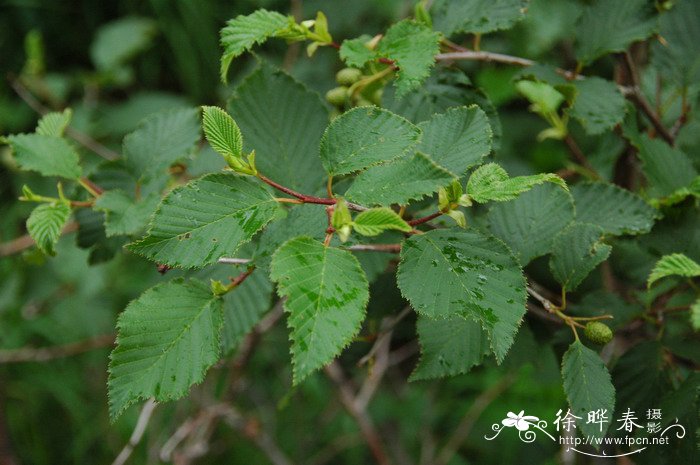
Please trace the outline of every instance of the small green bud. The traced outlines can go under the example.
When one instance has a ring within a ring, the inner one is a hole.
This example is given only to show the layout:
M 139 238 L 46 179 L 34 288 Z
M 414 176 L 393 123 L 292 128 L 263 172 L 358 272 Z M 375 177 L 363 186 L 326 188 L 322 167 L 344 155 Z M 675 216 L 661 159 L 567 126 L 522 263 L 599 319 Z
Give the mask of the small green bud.
M 353 68 L 344 68 L 339 71 L 336 75 L 336 80 L 340 85 L 345 86 L 349 86 L 356 83 L 360 79 L 362 75 L 361 69 Z
M 344 105 L 348 97 L 348 88 L 344 86 L 340 86 L 329 90 L 326 94 L 326 100 L 331 104 L 335 106 L 340 106 Z
M 613 337 L 613 333 L 611 329 L 605 324 L 597 321 L 591 321 L 586 324 L 585 330 L 585 334 L 588 339 L 592 342 L 603 345 L 611 341 Z
M 357 99 L 355 106 L 358 107 L 362 107 L 372 106 L 376 105 L 372 102 L 364 98 L 361 97 Z
M 374 91 L 370 99 L 372 102 L 378 106 L 381 106 L 381 102 L 383 93 L 383 88 L 379 88 Z

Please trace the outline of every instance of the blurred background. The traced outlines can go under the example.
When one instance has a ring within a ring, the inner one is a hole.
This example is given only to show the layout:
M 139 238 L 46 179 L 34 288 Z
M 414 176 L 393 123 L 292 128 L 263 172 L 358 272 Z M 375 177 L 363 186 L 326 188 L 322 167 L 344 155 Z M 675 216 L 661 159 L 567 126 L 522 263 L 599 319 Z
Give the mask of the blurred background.
M 206 104 L 224 105 L 234 86 L 255 67 L 256 58 L 249 54 L 233 62 L 228 87 L 220 83 L 218 32 L 226 20 L 262 7 L 307 19 L 324 10 L 335 41 L 384 31 L 393 22 L 413 13 L 413 2 L 402 0 L 114 0 L 0 0 L 0 135 L 33 130 L 41 109 L 73 108 L 72 127 L 111 150 L 119 151 L 122 137 L 148 115 L 165 109 Z M 24 184 L 52 189 L 51 181 L 15 170 L 5 147 L 0 148 L 0 348 L 15 355 L 0 358 L 0 464 L 112 464 L 131 436 L 142 406 L 134 406 L 113 425 L 108 420 L 106 385 L 108 359 L 118 313 L 147 287 L 164 279 L 150 262 L 118 252 L 123 242 L 106 238 L 97 213 L 79 213 L 80 233 L 66 234 L 59 243 L 56 258 L 44 257 L 21 241 L 32 205 L 16 201 Z M 158 406 L 129 461 L 135 464 L 180 463 L 274 464 L 365 464 L 371 459 L 353 416 L 346 413 L 333 382 L 319 373 L 292 390 L 286 329 L 279 323 L 254 347 L 245 374 L 235 371 L 236 356 L 210 371 L 203 385 L 194 387 L 188 399 Z M 433 382 L 405 382 L 417 360 L 413 314 L 395 328 L 391 366 L 368 408 L 393 454 L 407 464 L 421 464 L 438 455 L 442 463 L 558 464 L 558 447 L 547 441 L 524 444 L 514 435 L 502 435 L 497 445 L 482 438 L 510 411 L 537 415 L 551 422 L 565 403 L 557 361 L 568 341 L 563 334 L 559 345 L 538 343 L 538 321 L 523 329 L 506 362 L 498 367 L 492 360 L 465 376 Z M 473 82 L 481 88 L 491 109 L 498 108 L 496 156 L 512 175 L 564 169 L 567 158 L 566 147 L 558 141 L 537 142 L 535 135 L 547 126 L 517 96 L 511 80 L 519 69 L 473 62 L 462 66 Z M 483 37 L 482 48 L 531 58 L 570 69 L 573 64 L 571 31 L 579 10 L 572 1 L 533 0 L 525 19 L 512 30 Z M 322 95 L 335 85 L 334 74 L 342 65 L 335 50 L 321 48 L 310 60 L 301 46 L 272 41 L 255 51 L 258 56 L 284 68 Z M 383 315 L 398 313 L 406 304 L 395 289 L 393 273 L 379 271 L 372 286 L 369 324 L 379 324 Z M 583 133 L 576 135 L 600 173 L 612 177 L 614 161 L 600 145 L 622 143 L 615 139 L 588 141 Z M 340 359 L 350 374 L 365 373 L 373 367 L 356 365 L 374 341 L 355 342 Z M 192 175 L 223 165 L 217 158 L 194 158 L 187 165 Z M 224 401 L 235 407 L 225 421 L 218 421 L 215 406 Z M 86 166 L 97 166 L 103 160 L 89 150 L 81 149 Z M 611 75 L 613 61 L 599 60 L 596 71 Z M 272 288 L 259 295 L 260 306 L 272 306 Z M 529 351 L 541 354 L 534 363 L 522 356 Z M 42 347 L 62 347 L 60 351 L 36 351 Z M 221 394 L 234 381 L 234 393 Z

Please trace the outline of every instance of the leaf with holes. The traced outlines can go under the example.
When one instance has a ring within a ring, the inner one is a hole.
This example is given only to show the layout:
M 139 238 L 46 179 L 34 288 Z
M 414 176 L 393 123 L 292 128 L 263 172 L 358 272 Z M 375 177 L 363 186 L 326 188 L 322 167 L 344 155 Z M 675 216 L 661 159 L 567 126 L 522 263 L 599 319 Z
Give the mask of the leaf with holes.
M 295 386 L 314 371 L 331 362 L 351 341 L 360 330 L 369 296 L 368 283 L 358 261 L 350 252 L 332 247 L 326 247 L 321 243 L 309 237 L 302 236 L 286 242 L 274 254 L 271 266 L 271 279 L 277 283 L 279 296 L 287 298 L 284 305 L 287 314 L 292 343 L 293 379 Z
M 208 175 L 173 190 L 165 197 L 154 214 L 146 237 L 128 245 L 128 249 L 161 264 L 186 268 L 201 267 L 216 262 L 221 256 L 234 254 L 239 246 L 248 241 L 278 213 L 278 204 L 267 188 L 258 181 L 229 174 L 221 173 Z
M 472 230 L 460 231 L 441 229 L 413 236 L 404 241 L 397 277 L 397 283 L 403 294 L 418 313 L 434 319 L 456 317 L 476 320 L 489 335 L 491 347 L 499 362 L 503 360 L 513 340 L 525 311 L 525 281 L 521 268 L 506 246 L 497 239 Z
M 207 369 L 218 361 L 220 350 L 220 334 L 222 323 L 221 299 L 213 295 L 208 285 L 200 281 L 176 279 L 172 281 L 159 284 L 143 293 L 139 298 L 131 302 L 119 317 L 117 325 L 118 333 L 115 348 L 110 356 L 108 388 L 110 417 L 113 421 L 130 405 L 138 400 L 153 397 L 158 401 L 172 400 L 184 396 L 192 385 L 201 382 Z

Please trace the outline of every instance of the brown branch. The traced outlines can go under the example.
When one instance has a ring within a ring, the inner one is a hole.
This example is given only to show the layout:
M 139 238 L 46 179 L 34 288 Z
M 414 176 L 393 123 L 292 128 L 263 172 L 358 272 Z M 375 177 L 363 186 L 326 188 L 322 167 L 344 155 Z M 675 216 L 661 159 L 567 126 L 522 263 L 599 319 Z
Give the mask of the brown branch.
M 143 405 L 134 429 L 127 443 L 112 463 L 112 465 L 123 465 L 130 457 L 134 449 L 140 442 L 147 427 L 153 412 L 157 404 L 153 398 L 151 398 Z
M 499 395 L 503 392 L 515 381 L 516 378 L 511 372 L 502 378 L 499 382 L 489 388 L 478 396 L 462 418 L 459 424 L 453 433 L 439 453 L 433 465 L 446 465 L 453 457 L 461 445 L 469 436 L 476 422 L 486 408 L 497 399 Z
M 329 365 L 325 367 L 325 373 L 336 385 L 338 389 L 340 400 L 344 407 L 355 420 L 359 427 L 362 435 L 378 465 L 390 465 L 391 461 L 386 451 L 382 440 L 372 420 L 365 410 L 359 409 L 355 402 L 355 396 L 349 382 L 345 377 L 341 368 L 336 360 Z
M 278 190 L 298 199 L 304 203 L 308 203 L 326 205 L 334 205 L 337 203 L 337 199 L 333 198 L 324 198 L 303 194 L 286 187 L 274 181 L 259 173 L 257 175 L 259 179 Z M 348 208 L 355 211 L 365 211 L 367 208 L 353 203 L 347 202 Z
M 0 257 L 3 257 L 19 253 L 35 245 L 35 241 L 28 235 L 25 235 L 0 245 Z M 61 234 L 68 234 L 79 229 L 79 224 L 76 222 L 69 222 L 64 228 Z
M 120 154 L 112 150 L 101 144 L 89 136 L 69 126 L 64 131 L 77 142 L 98 155 L 108 160 L 115 160 L 122 157 Z M 41 115 L 44 115 L 52 111 L 46 107 L 34 97 L 19 79 L 10 76 L 8 78 L 10 85 L 16 93 L 28 106 Z
M 18 349 L 4 350 L 0 350 L 0 363 L 42 362 L 60 358 L 72 356 L 93 350 L 110 346 L 114 343 L 115 337 L 111 334 L 107 334 L 85 340 L 61 345 L 39 348 L 29 347 L 25 347 Z
M 590 173 L 596 177 L 599 177 L 597 173 L 590 163 L 585 155 L 571 135 L 567 134 L 564 139 L 565 144 L 576 161 L 590 172 Z

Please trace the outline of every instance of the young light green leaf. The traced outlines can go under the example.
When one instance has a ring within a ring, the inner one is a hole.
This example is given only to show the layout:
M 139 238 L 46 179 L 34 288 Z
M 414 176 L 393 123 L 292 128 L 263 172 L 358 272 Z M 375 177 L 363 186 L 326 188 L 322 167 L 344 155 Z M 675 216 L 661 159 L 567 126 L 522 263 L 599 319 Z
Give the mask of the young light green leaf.
M 384 162 L 392 160 L 404 154 L 419 142 L 422 133 L 420 129 L 405 119 L 386 110 L 371 106 L 355 108 L 334 119 L 325 132 L 320 143 L 320 155 L 324 167 L 330 176 L 347 174 Z
M 397 276 L 397 283 L 403 294 L 418 313 L 434 319 L 456 317 L 476 320 L 489 335 L 491 347 L 499 362 L 503 360 L 513 340 L 525 311 L 525 281 L 521 268 L 506 246 L 496 238 L 471 230 L 460 231 L 441 229 L 414 236 L 404 241 Z
M 254 45 L 263 43 L 269 38 L 274 36 L 277 31 L 284 29 L 288 26 L 288 18 L 280 13 L 263 9 L 259 9 L 249 15 L 240 15 L 228 21 L 220 33 L 221 44 L 224 48 L 224 52 L 221 58 L 221 67 L 220 71 L 222 82 L 226 83 L 228 70 L 232 60 L 243 53 L 251 49 Z
M 105 211 L 105 229 L 107 237 L 118 235 L 130 235 L 142 232 L 148 224 L 149 219 L 154 212 L 160 200 L 160 196 L 156 193 L 147 196 L 140 201 L 136 201 L 130 196 L 123 191 L 118 189 L 105 192 L 95 201 L 95 207 L 96 209 Z
M 241 156 L 243 147 L 243 142 L 241 133 L 239 127 L 230 115 L 220 108 L 211 106 L 203 106 L 203 127 L 206 138 L 212 148 L 226 159 L 229 157 L 237 158 Z
M 649 37 L 655 30 L 657 24 L 655 10 L 652 4 L 646 0 L 627 0 L 623 2 L 618 2 L 606 0 L 597 0 L 586 8 L 576 28 L 576 55 L 580 63 L 587 64 L 609 52 L 622 52 L 632 43 Z
M 153 397 L 158 401 L 167 401 L 182 397 L 192 385 L 201 382 L 207 369 L 219 360 L 220 348 L 220 334 L 222 323 L 221 299 L 213 295 L 208 285 L 200 281 L 176 279 L 172 281 L 159 284 L 143 293 L 139 298 L 131 302 L 119 317 L 117 325 L 118 333 L 115 348 L 110 356 L 108 388 L 110 417 L 113 421 L 130 405 L 138 400 Z
M 359 263 L 351 252 L 327 246 L 309 237 L 302 236 L 286 242 L 273 255 L 270 278 L 278 283 L 278 293 L 287 299 L 283 307 L 289 315 L 288 322 L 292 340 L 293 384 L 297 385 L 312 372 L 328 363 L 342 351 L 360 330 L 369 296 L 369 286 Z
M 650 231 L 656 219 L 659 215 L 657 211 L 636 194 L 612 184 L 596 182 L 574 184 L 570 189 L 575 202 L 576 212 L 576 218 L 578 222 L 594 224 L 602 228 L 604 233 L 613 235 L 634 234 L 642 234 Z
M 685 255 L 681 253 L 676 253 L 661 257 L 657 262 L 648 278 L 647 285 L 649 287 L 655 282 L 665 277 L 672 276 L 679 276 L 691 278 L 700 276 L 700 264 Z
M 379 166 L 371 167 L 357 175 L 350 187 L 345 194 L 348 199 L 361 204 L 387 206 L 393 204 L 406 205 L 409 201 L 420 199 L 453 182 L 456 176 L 439 166 L 426 155 L 418 152 L 411 156 L 405 156 Z
M 369 48 L 365 45 L 372 39 L 369 35 L 364 35 L 354 39 L 347 39 L 342 42 L 339 53 L 340 57 L 347 65 L 352 67 L 361 68 L 368 62 L 374 60 L 377 56 L 377 52 Z
M 606 260 L 610 253 L 612 247 L 601 242 L 603 231 L 599 226 L 576 222 L 568 226 L 555 237 L 552 247 L 552 255 L 549 263 L 552 274 L 565 290 L 570 291 L 574 290 L 596 266 Z
M 331 218 L 331 226 L 335 229 L 338 234 L 338 236 L 342 242 L 346 242 L 348 240 L 352 230 L 352 216 L 346 201 L 340 197 L 335 204 Z
M 564 95 L 552 86 L 544 82 L 525 80 L 521 80 L 516 83 L 516 89 L 532 103 L 532 111 L 542 114 L 556 113 L 561 105 L 565 100 Z
M 157 31 L 156 21 L 148 18 L 132 17 L 125 17 L 106 24 L 99 29 L 97 35 L 90 48 L 90 56 L 97 69 L 104 71 L 110 71 L 117 68 L 148 47 Z
M 36 134 L 48 136 L 62 137 L 65 130 L 69 124 L 72 116 L 72 109 L 67 108 L 62 112 L 50 112 L 41 117 L 37 125 Z
M 577 95 L 569 114 L 577 119 L 589 135 L 596 135 L 612 128 L 623 120 L 626 112 L 626 104 L 625 99 L 618 89 L 615 83 L 595 76 L 574 82 L 577 91 Z
M 4 139 L 12 148 L 16 160 L 21 169 L 35 171 L 45 176 L 58 176 L 70 179 L 75 179 L 81 176 L 82 171 L 79 162 L 79 156 L 73 147 L 62 138 L 38 134 L 20 134 L 8 136 Z
M 611 421 L 600 423 L 587 423 L 587 413 L 601 409 L 606 411 L 609 419 L 613 416 L 615 404 L 615 389 L 612 383 L 610 375 L 603 361 L 598 354 L 585 346 L 578 340 L 572 344 L 564 355 L 562 361 L 562 377 L 564 389 L 573 414 L 582 418 L 576 422 L 584 434 L 596 437 L 604 437 Z
M 185 156 L 193 150 L 200 137 L 199 109 L 188 108 L 161 112 L 148 117 L 139 124 L 139 128 L 125 137 L 123 141 L 123 151 L 126 165 L 144 180 L 164 173 L 169 166 Z
M 553 183 L 568 190 L 568 188 L 564 180 L 555 174 L 549 173 L 545 173 L 528 176 L 519 176 L 510 178 L 505 170 L 500 166 L 494 163 L 488 163 L 475 170 L 470 177 L 467 186 L 467 192 L 470 198 L 480 203 L 484 203 L 488 201 L 503 201 L 515 199 L 522 193 L 531 189 L 535 186 L 547 182 Z
M 314 192 L 324 184 L 325 173 L 316 154 L 325 128 L 328 124 L 328 112 L 317 93 L 311 91 L 284 72 L 264 63 L 237 87 L 227 108 L 245 135 L 244 148 L 249 152 L 254 149 L 257 156 L 256 165 L 258 170 L 274 180 L 284 181 L 285 186 L 303 192 Z
M 411 375 L 410 380 L 421 380 L 453 376 L 466 373 L 474 366 L 480 363 L 485 355 L 490 353 L 488 334 L 477 321 L 456 316 L 440 319 L 433 319 L 423 316 L 419 316 L 416 324 L 421 352 L 419 363 Z
M 139 241 L 128 244 L 128 249 L 159 263 L 186 268 L 201 267 L 215 262 L 224 255 L 235 253 L 239 246 L 248 241 L 275 216 L 279 208 L 278 204 L 266 187 L 256 180 L 227 173 L 218 173 L 205 176 L 173 190 L 163 200 L 153 216 L 147 236 Z
M 677 191 L 692 184 L 698 175 L 698 173 L 690 159 L 684 152 L 670 146 L 660 139 L 652 139 L 644 135 L 632 142 L 638 149 L 638 155 L 642 162 L 642 170 L 649 183 L 649 196 L 657 198 L 671 196 Z
M 468 169 L 481 163 L 482 159 L 491 152 L 492 131 L 486 114 L 476 105 L 449 108 L 447 112 L 435 115 L 429 120 L 418 125 L 423 131 L 423 136 L 418 150 L 429 155 L 438 165 L 453 173 L 460 175 L 464 174 Z
M 458 1 L 446 0 L 436 0 L 431 8 L 434 28 L 442 32 L 448 37 L 461 32 L 481 34 L 504 29 L 508 29 L 524 17 L 527 9 L 528 0 L 462 0 Z
M 574 205 L 570 194 L 561 188 L 547 184 L 535 188 L 521 195 L 513 201 L 494 204 L 488 214 L 489 228 L 495 235 L 503 240 L 514 252 L 524 267 L 533 259 L 546 254 L 550 251 L 554 237 L 565 227 L 574 220 Z
M 401 97 L 417 87 L 427 78 L 435 60 L 435 55 L 439 53 L 439 44 L 440 36 L 425 25 L 412 20 L 403 20 L 391 26 L 377 46 L 377 53 L 381 56 L 393 60 L 398 67 L 396 80 L 397 96 Z
M 54 247 L 60 236 L 63 228 L 67 222 L 71 212 L 70 206 L 62 202 L 50 204 L 42 204 L 38 206 L 33 210 L 28 219 L 26 225 L 30 236 L 41 250 L 48 255 L 55 255 Z
M 383 207 L 381 208 L 375 208 L 364 211 L 357 215 L 352 223 L 355 231 L 364 236 L 376 236 L 387 230 L 396 230 L 406 232 L 410 232 L 413 228 L 395 212 L 389 208 Z

